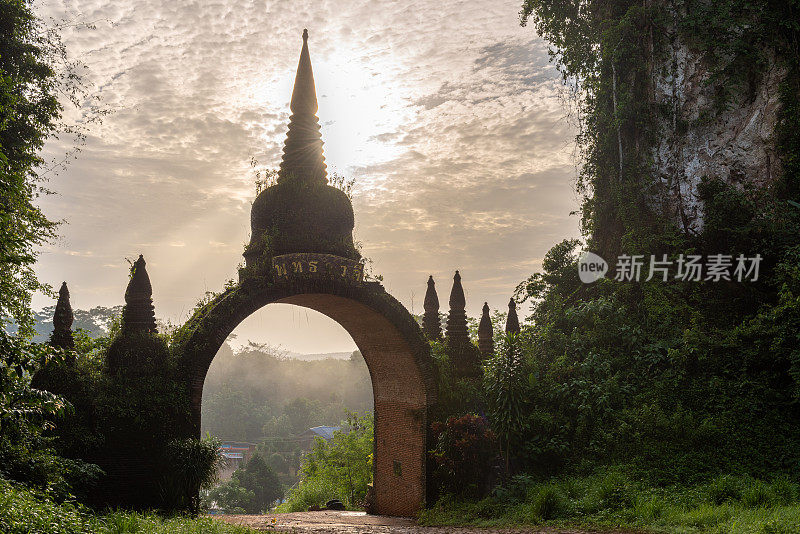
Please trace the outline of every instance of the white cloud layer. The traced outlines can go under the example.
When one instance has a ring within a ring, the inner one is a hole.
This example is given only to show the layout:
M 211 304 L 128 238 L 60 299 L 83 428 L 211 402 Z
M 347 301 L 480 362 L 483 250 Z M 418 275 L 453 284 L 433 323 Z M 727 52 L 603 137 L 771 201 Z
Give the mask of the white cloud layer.
M 428 273 L 437 279 L 441 302 L 446 303 L 453 270 L 461 270 L 471 315 L 477 315 L 484 300 L 502 310 L 517 283 L 539 268 L 545 251 L 561 239 L 577 235 L 577 220 L 568 214 L 578 206 L 573 192 L 572 131 L 559 101 L 560 78 L 548 61 L 546 46 L 531 29 L 518 27 L 519 0 L 389 2 L 372 0 L 177 2 L 158 0 L 47 0 L 38 6 L 39 15 L 95 24 L 94 29 L 69 25 L 63 34 L 71 56 L 87 64 L 86 75 L 112 113 L 91 129 L 79 158 L 49 184 L 57 193 L 41 202 L 50 217 L 65 220 L 60 239 L 43 251 L 37 273 L 47 282 L 69 281 L 74 307 L 120 304 L 127 281 L 127 258 L 146 255 L 158 315 L 181 322 L 206 290 L 219 290 L 233 276 L 249 231 L 249 209 L 255 193 L 250 158 L 270 167 L 278 166 L 288 118 L 288 105 L 304 27 L 308 28 L 328 167 L 355 178 L 356 237 L 390 292 L 419 314 Z M 261 317 L 239 328 L 239 340 L 251 338 L 294 348 L 285 328 Z M 308 351 L 347 350 L 349 339 L 327 327 Z M 70 147 L 65 139 L 49 142 L 46 156 L 60 158 Z M 320 325 L 316 317 L 307 326 Z

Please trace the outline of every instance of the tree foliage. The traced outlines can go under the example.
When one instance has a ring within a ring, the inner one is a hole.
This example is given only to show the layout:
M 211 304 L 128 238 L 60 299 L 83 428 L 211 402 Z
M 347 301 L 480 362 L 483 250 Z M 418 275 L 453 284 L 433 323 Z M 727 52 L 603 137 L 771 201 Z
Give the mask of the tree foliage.
M 289 511 L 302 511 L 313 505 L 319 506 L 332 499 L 339 499 L 349 508 L 358 508 L 364 500 L 369 485 L 372 481 L 373 419 L 372 414 L 349 413 L 342 429 L 336 432 L 330 442 L 317 437 L 312 449 L 304 456 L 301 468 L 301 479 L 298 485 L 289 492 L 287 507 Z
M 435 466 L 434 474 L 436 484 L 445 492 L 474 497 L 484 495 L 488 489 L 491 471 L 498 456 L 499 449 L 496 434 L 492 431 L 486 418 L 473 414 L 449 417 L 445 422 L 435 422 L 432 426 L 435 442 L 435 446 L 431 453 Z
M 49 31 L 33 13 L 30 2 L 25 0 L 1 0 L 0 5 L 0 166 L 0 356 L 0 474 L 46 487 L 53 484 L 63 486 L 63 474 L 70 467 L 52 455 L 42 437 L 42 431 L 52 423 L 52 417 L 65 413 L 69 407 L 63 400 L 48 392 L 33 389 L 30 385 L 31 376 L 42 363 L 62 356 L 48 347 L 31 345 L 33 318 L 30 307 L 32 292 L 49 289 L 37 280 L 33 271 L 37 248 L 54 236 L 55 224 L 44 215 L 35 202 L 45 191 L 38 168 L 42 162 L 39 152 L 45 141 L 59 130 L 62 107 L 59 101 L 59 95 L 74 96 L 80 85 L 80 79 L 69 66 L 59 62 L 65 59 L 65 53 L 57 34 Z
M 273 504 L 283 496 L 283 487 L 277 475 L 268 464 L 262 454 L 256 453 L 250 459 L 245 466 L 235 471 L 230 481 L 225 482 L 212 489 L 209 493 L 208 500 L 216 503 L 221 510 L 226 513 L 264 513 L 270 510 Z

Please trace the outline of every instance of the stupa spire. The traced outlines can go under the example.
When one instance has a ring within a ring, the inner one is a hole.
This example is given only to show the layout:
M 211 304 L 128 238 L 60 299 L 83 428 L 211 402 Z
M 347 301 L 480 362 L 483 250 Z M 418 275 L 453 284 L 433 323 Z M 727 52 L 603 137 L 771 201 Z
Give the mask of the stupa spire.
M 279 172 L 279 182 L 288 180 L 309 184 L 327 184 L 327 177 L 319 121 L 316 115 L 318 108 L 315 86 L 308 45 L 308 30 L 303 30 L 303 44 L 296 74 L 290 107 L 292 111 Z
M 449 312 L 447 321 L 446 332 L 449 344 L 464 344 L 469 343 L 469 338 L 466 319 L 465 306 L 465 298 L 460 275 L 456 270 L 449 300 Z
M 432 340 L 441 340 L 441 321 L 439 315 L 439 302 L 434 280 L 431 274 L 427 283 L 427 288 L 424 300 L 423 330 L 427 337 Z
M 55 308 L 53 320 L 53 331 L 51 335 L 49 343 L 51 346 L 69 349 L 74 348 L 74 341 L 71 329 L 74 319 L 73 309 L 71 308 L 69 291 L 66 282 L 63 282 L 59 292 L 58 300 Z
M 508 312 L 506 325 L 505 329 L 506 333 L 519 334 L 521 330 L 516 310 L 516 304 L 513 298 L 510 298 L 508 306 L 509 310 Z
M 146 262 L 141 254 L 131 267 L 131 277 L 125 293 L 125 304 L 122 314 L 122 331 L 127 332 L 148 332 L 157 333 L 152 296 L 152 287 L 146 268 Z
M 480 364 L 481 356 L 480 352 L 470 340 L 465 309 L 465 298 L 460 273 L 456 270 L 449 301 L 450 308 L 447 321 L 446 332 L 446 348 L 450 361 L 451 368 L 454 378 L 463 378 L 476 379 L 480 378 L 482 372 Z
M 487 303 L 485 302 L 483 306 L 482 313 L 478 328 L 478 346 L 483 358 L 489 358 L 493 352 L 493 327 L 490 316 L 490 311 Z

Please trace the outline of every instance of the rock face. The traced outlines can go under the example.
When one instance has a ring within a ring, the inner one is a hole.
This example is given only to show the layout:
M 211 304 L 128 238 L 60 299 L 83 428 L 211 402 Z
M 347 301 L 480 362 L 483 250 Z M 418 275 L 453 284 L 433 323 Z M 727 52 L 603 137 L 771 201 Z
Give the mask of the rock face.
M 152 287 L 146 268 L 146 262 L 141 254 L 131 269 L 131 277 L 125 293 L 125 304 L 122 314 L 122 333 L 144 332 L 157 333 L 152 296 Z
M 54 311 L 53 324 L 54 328 L 50 338 L 49 344 L 52 346 L 68 349 L 74 348 L 74 341 L 71 328 L 74 321 L 74 317 L 70 302 L 70 294 L 66 282 L 63 282 L 59 292 L 59 297 Z
M 435 287 L 435 283 L 432 276 L 429 276 L 424 302 L 423 330 L 427 338 L 431 340 L 441 340 L 442 336 L 441 327 L 441 320 L 439 316 L 439 302 Z
M 312 68 L 308 48 L 308 33 L 304 29 L 303 44 L 290 106 L 292 112 L 277 183 L 261 192 L 253 203 L 251 214 L 251 240 L 244 253 L 247 267 L 255 267 L 269 256 L 291 253 L 311 252 L 335 255 L 355 260 L 361 259 L 353 243 L 354 215 L 350 200 L 343 191 L 328 185 L 319 121 L 316 115 L 318 108 Z
M 702 231 L 704 223 L 704 208 L 698 196 L 698 186 L 704 177 L 716 177 L 733 186 L 740 187 L 746 184 L 761 186 L 769 184 L 781 174 L 780 162 L 775 153 L 773 133 L 775 129 L 779 107 L 779 85 L 786 73 L 773 61 L 767 66 L 763 78 L 751 90 L 743 89 L 737 93 L 724 111 L 714 113 L 714 85 L 709 83 L 710 73 L 700 54 L 692 50 L 674 32 L 670 37 L 666 60 L 653 67 L 653 100 L 672 110 L 674 117 L 662 120 L 657 143 L 653 155 L 657 177 L 663 188 L 662 209 L 671 214 L 680 227 L 692 235 Z
M 478 344 L 482 357 L 485 359 L 489 358 L 493 353 L 493 328 L 490 316 L 490 311 L 487 303 L 485 302 L 482 309 L 482 314 L 478 328 Z

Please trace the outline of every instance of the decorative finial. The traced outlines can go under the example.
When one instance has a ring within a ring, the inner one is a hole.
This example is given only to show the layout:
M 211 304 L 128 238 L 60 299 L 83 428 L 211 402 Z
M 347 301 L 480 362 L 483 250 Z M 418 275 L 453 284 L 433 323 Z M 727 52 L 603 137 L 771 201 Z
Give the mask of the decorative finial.
M 453 377 L 460 378 L 479 379 L 482 372 L 480 363 L 481 355 L 477 347 L 470 341 L 465 308 L 465 298 L 460 273 L 456 270 L 449 301 L 450 308 L 446 325 L 447 345 L 446 349 L 449 357 Z
M 469 338 L 466 320 L 465 305 L 465 298 L 460 276 L 459 271 L 455 271 L 454 280 L 450 295 L 449 302 L 450 309 L 449 311 L 446 329 L 448 340 L 451 344 L 464 344 L 469 343 Z
M 279 172 L 279 182 L 290 180 L 298 183 L 324 185 L 328 183 L 319 121 L 316 115 L 318 108 L 313 72 L 308 47 L 308 31 L 303 31 L 303 43 L 292 94 L 290 107 L 292 111 Z
M 53 331 L 51 335 L 49 343 L 51 346 L 69 349 L 74 348 L 74 341 L 71 329 L 74 319 L 73 309 L 71 308 L 69 291 L 66 282 L 63 282 L 59 292 L 58 300 L 55 308 L 53 320 Z
M 439 315 L 439 303 L 438 296 L 436 292 L 434 278 L 430 275 L 427 284 L 427 288 L 424 300 L 423 329 L 427 337 L 432 340 L 441 340 L 441 321 Z
M 131 268 L 130 280 L 125 293 L 125 304 L 122 314 L 122 332 L 148 332 L 157 333 L 152 296 L 152 287 L 146 268 L 146 262 L 141 254 Z
M 483 306 L 481 319 L 478 328 L 478 343 L 479 349 L 484 359 L 489 358 L 493 352 L 493 328 L 490 316 L 490 311 L 487 303 L 485 302 Z
M 521 330 L 516 310 L 516 303 L 512 297 L 509 301 L 508 308 L 509 308 L 506 325 L 505 329 L 506 333 L 519 334 Z

